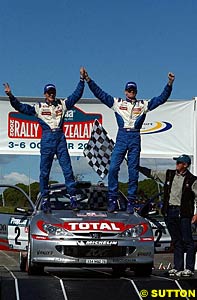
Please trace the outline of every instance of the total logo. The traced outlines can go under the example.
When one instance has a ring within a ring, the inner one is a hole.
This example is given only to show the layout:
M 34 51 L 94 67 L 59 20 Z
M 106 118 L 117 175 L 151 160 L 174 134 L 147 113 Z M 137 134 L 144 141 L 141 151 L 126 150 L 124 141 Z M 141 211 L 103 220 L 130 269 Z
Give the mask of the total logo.
M 62 227 L 65 229 L 71 232 L 91 232 L 95 234 L 95 233 L 102 232 L 121 232 L 132 227 L 132 225 L 130 224 L 125 224 L 121 222 L 111 222 L 108 220 L 101 220 L 97 222 L 96 221 L 88 222 L 65 222 L 62 224 L 54 224 L 52 225 Z M 43 224 L 46 223 L 42 220 L 39 220 L 37 223 L 38 228 L 42 231 L 43 231 Z M 92 238 L 96 238 L 96 235 L 95 237 Z
M 106 219 L 105 221 L 95 222 L 65 222 L 64 224 L 64 228 L 70 231 L 87 231 L 85 230 L 92 231 L 121 231 L 122 227 L 124 227 L 124 224 L 115 222 L 108 222 Z
M 150 122 L 144 123 L 141 130 L 140 131 L 141 134 L 151 134 L 158 133 L 170 130 L 172 128 L 172 124 L 168 122 L 162 121 L 156 121 L 154 122 Z

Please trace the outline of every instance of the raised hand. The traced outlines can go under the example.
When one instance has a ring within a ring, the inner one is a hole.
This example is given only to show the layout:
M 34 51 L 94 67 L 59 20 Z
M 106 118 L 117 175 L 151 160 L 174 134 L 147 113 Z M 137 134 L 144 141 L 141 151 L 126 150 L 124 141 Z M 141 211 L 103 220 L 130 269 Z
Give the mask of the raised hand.
M 175 79 L 175 75 L 173 73 L 169 72 L 168 75 L 168 81 L 169 79 L 168 84 L 171 85 L 172 85 Z
M 4 90 L 7 95 L 10 95 L 11 93 L 11 89 L 8 83 L 4 83 L 3 86 L 4 84 Z
M 86 72 L 84 67 L 81 67 L 80 70 L 80 79 L 84 80 L 85 78 L 85 72 Z
M 88 82 L 91 80 L 88 74 L 88 73 L 84 67 L 85 76 L 85 80 Z

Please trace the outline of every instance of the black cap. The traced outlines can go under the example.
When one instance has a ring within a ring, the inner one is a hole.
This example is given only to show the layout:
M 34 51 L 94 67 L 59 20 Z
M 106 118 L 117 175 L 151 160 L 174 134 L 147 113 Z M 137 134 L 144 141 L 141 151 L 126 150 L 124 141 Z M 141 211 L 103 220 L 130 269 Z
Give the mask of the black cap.
M 191 163 L 191 159 L 188 155 L 184 154 L 182 154 L 182 155 L 178 157 L 174 157 L 173 159 L 176 160 L 177 163 L 180 163 L 178 162 L 183 163 L 187 163 L 189 166 Z
M 129 81 L 131 82 L 127 82 L 125 86 L 125 90 L 131 89 L 132 90 L 136 91 L 137 93 L 137 84 L 135 82 Z
M 44 94 L 51 89 L 57 90 L 56 89 L 56 88 L 54 84 L 46 84 L 44 88 Z

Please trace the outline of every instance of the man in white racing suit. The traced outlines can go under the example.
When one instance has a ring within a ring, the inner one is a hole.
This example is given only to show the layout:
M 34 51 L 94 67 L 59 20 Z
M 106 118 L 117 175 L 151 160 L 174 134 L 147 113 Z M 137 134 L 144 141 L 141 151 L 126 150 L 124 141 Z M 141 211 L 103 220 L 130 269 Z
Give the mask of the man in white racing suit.
M 160 96 L 155 97 L 150 100 L 136 100 L 137 90 L 137 86 L 135 82 L 131 81 L 126 83 L 125 92 L 126 99 L 119 98 L 115 98 L 103 91 L 88 75 L 87 71 L 85 69 L 85 79 L 94 95 L 97 98 L 103 103 L 113 110 L 115 114 L 118 126 L 118 131 L 114 149 L 112 153 L 108 178 L 108 194 L 109 198 L 108 207 L 108 212 L 114 212 L 118 207 L 117 203 L 118 191 L 118 175 L 120 167 L 127 153 L 129 178 L 128 187 L 128 198 L 127 213 L 133 213 L 136 200 L 136 196 L 138 184 L 139 170 L 138 172 L 141 146 L 140 130 L 145 119 L 146 113 L 156 108 L 160 105 L 166 102 L 170 95 L 172 90 L 172 87 L 175 77 L 173 73 L 168 73 L 168 82 Z
M 24 114 L 37 117 L 39 123 L 42 129 L 41 147 L 40 174 L 40 190 L 42 199 L 42 207 L 45 212 L 50 211 L 50 203 L 48 200 L 49 189 L 48 185 L 50 172 L 54 156 L 57 155 L 65 179 L 65 183 L 69 196 L 70 194 L 71 205 L 72 209 L 77 209 L 76 192 L 76 183 L 74 179 L 71 162 L 63 129 L 64 118 L 66 111 L 70 110 L 82 96 L 84 88 L 84 69 L 80 68 L 80 80 L 74 92 L 64 100 L 58 99 L 56 97 L 56 88 L 54 84 L 49 84 L 45 85 L 44 89 L 45 103 L 36 103 L 35 105 L 31 105 L 22 103 L 12 94 L 11 89 L 8 83 L 4 83 L 5 92 L 8 96 L 11 104 L 14 109 Z

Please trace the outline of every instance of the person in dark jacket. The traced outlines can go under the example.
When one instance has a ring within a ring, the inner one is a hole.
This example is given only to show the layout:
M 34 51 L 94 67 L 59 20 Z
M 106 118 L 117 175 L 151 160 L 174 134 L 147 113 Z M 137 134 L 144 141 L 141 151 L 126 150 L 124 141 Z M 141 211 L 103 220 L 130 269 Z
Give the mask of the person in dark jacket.
M 76 185 L 73 174 L 71 162 L 63 129 L 64 118 L 66 111 L 70 110 L 82 96 L 84 89 L 84 69 L 80 68 L 80 80 L 74 92 L 64 100 L 56 98 L 56 89 L 55 85 L 50 83 L 45 85 L 44 89 L 45 103 L 36 103 L 35 105 L 23 104 L 12 94 L 11 89 L 8 83 L 4 83 L 5 92 L 8 96 L 11 104 L 14 109 L 24 114 L 37 117 L 42 130 L 41 146 L 40 175 L 40 191 L 43 199 L 42 204 L 42 208 L 45 212 L 50 211 L 50 203 L 48 200 L 49 189 L 48 185 L 50 172 L 54 156 L 56 154 L 65 178 L 65 184 L 70 195 L 71 206 L 74 210 L 77 209 L 76 192 Z
M 152 98 L 151 100 L 136 100 L 137 90 L 137 84 L 132 81 L 127 82 L 125 88 L 125 93 L 126 99 L 124 100 L 120 98 L 115 98 L 103 91 L 88 75 L 87 71 L 85 70 L 86 73 L 85 78 L 89 86 L 95 97 L 114 111 L 118 125 L 118 132 L 114 149 L 112 153 L 108 178 L 108 192 L 109 196 L 108 207 L 108 212 L 113 212 L 118 209 L 117 199 L 118 197 L 118 175 L 120 167 L 127 153 L 127 158 L 129 178 L 128 187 L 128 197 L 127 212 L 131 214 L 134 212 L 134 207 L 135 207 L 139 173 L 138 171 L 141 146 L 140 130 L 148 112 L 153 110 L 162 104 L 166 102 L 170 95 L 172 90 L 172 87 L 175 77 L 173 73 L 168 73 L 168 82 L 160 96 Z
M 164 184 L 164 200 L 162 210 L 163 215 L 174 246 L 174 268 L 169 271 L 169 276 L 194 276 L 195 256 L 195 247 L 192 235 L 192 224 L 197 223 L 197 177 L 192 174 L 188 169 L 191 163 L 191 159 L 188 155 L 184 154 L 174 159 L 176 160 L 176 170 L 152 170 L 140 166 L 139 171 L 146 176 Z M 186 260 L 184 264 L 184 253 L 186 250 Z

